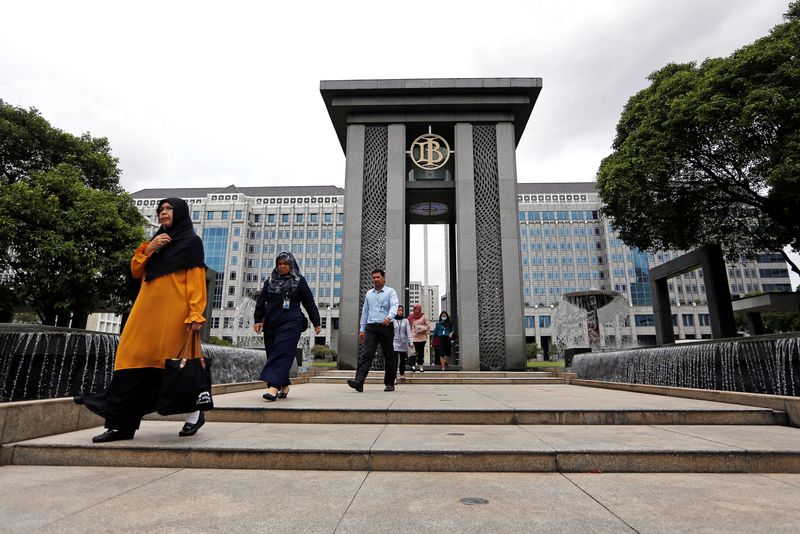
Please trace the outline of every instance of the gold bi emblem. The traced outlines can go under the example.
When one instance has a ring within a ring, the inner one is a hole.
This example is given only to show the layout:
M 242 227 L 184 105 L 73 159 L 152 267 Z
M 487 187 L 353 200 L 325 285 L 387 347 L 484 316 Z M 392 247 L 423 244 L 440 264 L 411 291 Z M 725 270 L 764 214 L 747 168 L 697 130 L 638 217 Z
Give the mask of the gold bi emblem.
M 448 144 L 444 138 L 436 134 L 428 133 L 416 138 L 411 145 L 409 153 L 411 158 L 418 167 L 425 170 L 433 170 L 438 169 L 446 164 L 450 156 L 450 149 Z

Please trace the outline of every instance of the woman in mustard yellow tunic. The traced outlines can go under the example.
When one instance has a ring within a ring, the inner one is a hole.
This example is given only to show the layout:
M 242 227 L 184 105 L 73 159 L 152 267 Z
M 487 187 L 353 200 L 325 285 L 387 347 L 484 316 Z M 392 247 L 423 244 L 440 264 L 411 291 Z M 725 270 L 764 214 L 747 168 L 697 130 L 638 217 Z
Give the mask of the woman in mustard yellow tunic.
M 143 281 L 129 318 L 124 327 L 116 354 L 114 372 L 108 390 L 96 395 L 85 395 L 81 400 L 91 410 L 105 417 L 106 432 L 93 438 L 94 442 L 107 442 L 133 438 L 143 415 L 154 411 L 161 384 L 165 359 L 175 357 L 179 352 L 189 329 L 200 330 L 205 322 L 203 315 L 206 304 L 206 282 L 203 245 L 201 239 L 194 233 L 187 203 L 179 198 L 167 198 L 159 202 L 157 210 L 161 226 L 153 239 L 140 245 L 135 252 L 131 262 L 131 273 L 134 279 Z M 205 422 L 201 411 L 188 415 L 180 436 L 194 435 Z

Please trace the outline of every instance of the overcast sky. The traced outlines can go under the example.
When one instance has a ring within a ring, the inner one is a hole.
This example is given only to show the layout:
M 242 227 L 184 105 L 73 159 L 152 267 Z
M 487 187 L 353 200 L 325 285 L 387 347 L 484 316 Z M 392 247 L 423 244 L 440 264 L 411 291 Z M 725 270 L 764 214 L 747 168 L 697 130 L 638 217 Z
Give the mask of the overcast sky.
M 686 0 L 526 1 L 334 2 L 68 1 L 0 0 L 0 98 L 12 104 L 37 108 L 54 125 L 67 131 L 108 137 L 123 170 L 122 183 L 131 193 L 142 188 L 344 184 L 344 157 L 319 93 L 320 79 L 464 77 L 542 77 L 544 86 L 517 152 L 519 182 L 593 181 L 600 159 L 608 154 L 620 111 L 630 96 L 647 85 L 646 75 L 670 62 L 701 61 L 707 57 L 724 56 L 765 34 L 781 21 L 789 0 Z

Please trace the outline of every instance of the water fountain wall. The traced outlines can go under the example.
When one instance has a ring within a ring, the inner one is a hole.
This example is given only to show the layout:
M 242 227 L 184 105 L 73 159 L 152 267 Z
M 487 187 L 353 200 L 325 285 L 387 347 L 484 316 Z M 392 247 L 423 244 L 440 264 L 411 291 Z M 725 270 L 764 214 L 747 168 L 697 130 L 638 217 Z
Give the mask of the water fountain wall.
M 800 396 L 800 333 L 784 335 L 762 336 L 673 345 L 577 355 L 572 362 L 572 370 L 581 379 L 655 385 L 796 396 Z
M 0 324 L 0 402 L 74 396 L 83 392 L 101 391 L 108 385 L 113 371 L 114 357 L 120 336 L 114 334 L 36 325 Z M 203 353 L 213 359 L 212 380 L 218 384 L 257 380 L 267 357 L 263 350 L 226 347 L 204 344 Z M 296 367 L 291 373 L 296 376 Z

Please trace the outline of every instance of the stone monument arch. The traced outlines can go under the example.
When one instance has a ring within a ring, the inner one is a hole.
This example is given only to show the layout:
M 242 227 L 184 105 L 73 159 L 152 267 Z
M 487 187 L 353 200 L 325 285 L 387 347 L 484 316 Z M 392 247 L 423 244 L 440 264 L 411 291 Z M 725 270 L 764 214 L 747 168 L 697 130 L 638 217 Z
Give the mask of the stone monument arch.
M 458 332 L 461 364 L 466 371 L 492 368 L 520 370 L 526 367 L 515 151 L 543 84 L 540 78 L 491 78 L 483 79 L 424 79 L 321 81 L 320 90 L 346 158 L 344 234 L 340 310 L 339 369 L 354 369 L 357 363 L 359 318 L 364 295 L 371 286 L 371 270 L 385 268 L 387 284 L 397 290 L 402 304 L 409 305 L 408 292 L 409 224 L 446 224 L 448 228 L 448 309 Z

